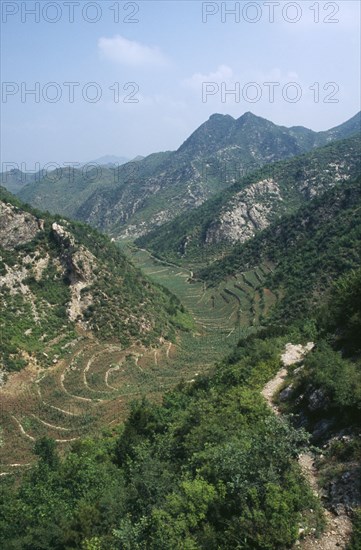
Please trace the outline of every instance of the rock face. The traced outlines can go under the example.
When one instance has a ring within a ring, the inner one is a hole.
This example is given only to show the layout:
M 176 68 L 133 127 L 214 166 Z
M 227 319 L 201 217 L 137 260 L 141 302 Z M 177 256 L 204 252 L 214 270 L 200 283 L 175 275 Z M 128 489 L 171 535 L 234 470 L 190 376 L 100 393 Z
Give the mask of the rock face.
M 310 395 L 308 398 L 308 407 L 311 412 L 314 412 L 327 409 L 328 401 L 324 391 L 321 389 L 315 389 Z
M 63 264 L 66 271 L 66 275 L 70 283 L 71 299 L 67 309 L 70 321 L 78 321 L 82 323 L 82 316 L 84 312 L 92 303 L 92 297 L 90 293 L 83 293 L 84 289 L 92 284 L 94 279 L 94 269 L 96 265 L 96 258 L 83 246 L 76 245 L 74 238 L 71 234 L 64 229 L 64 227 L 54 222 L 52 225 L 52 233 L 54 238 L 60 246 L 62 251 L 60 259 Z
M 124 348 L 136 342 L 147 346 L 158 343 L 160 337 L 173 337 L 176 331 L 170 309 L 172 299 L 143 276 L 109 238 L 82 224 L 54 218 L 47 213 L 43 213 L 44 223 L 7 191 L 0 187 L 1 230 L 0 235 L 0 374 L 2 366 L 7 371 L 20 370 L 28 364 L 50 366 L 56 363 L 60 357 L 66 354 L 69 345 L 81 338 L 114 343 Z
M 10 250 L 20 244 L 24 244 L 31 241 L 43 228 L 43 222 L 31 214 L 20 209 L 8 203 L 0 202 L 0 245 L 5 249 Z
M 91 283 L 93 276 L 93 268 L 96 263 L 96 259 L 84 246 L 76 245 L 74 237 L 61 226 L 57 223 L 52 223 L 52 233 L 62 250 L 61 259 L 68 273 L 68 277 L 71 284 L 74 284 L 81 281 L 87 283 Z
M 209 226 L 206 236 L 206 244 L 213 243 L 218 243 L 223 241 L 240 242 L 244 242 L 254 236 L 257 231 L 264 229 L 269 225 L 272 219 L 276 204 L 282 201 L 279 187 L 273 179 L 266 179 L 251 185 L 244 190 L 235 194 L 231 201 L 223 210 L 216 221 Z

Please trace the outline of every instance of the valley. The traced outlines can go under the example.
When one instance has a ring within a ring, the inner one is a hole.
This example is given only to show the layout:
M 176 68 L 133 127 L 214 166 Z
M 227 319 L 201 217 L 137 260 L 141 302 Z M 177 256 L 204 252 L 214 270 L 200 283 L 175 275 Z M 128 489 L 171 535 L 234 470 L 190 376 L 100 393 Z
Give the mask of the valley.
M 357 550 L 361 501 L 359 452 L 360 358 L 361 221 L 360 138 L 356 134 L 310 151 L 266 166 L 229 185 L 219 193 L 220 182 L 215 180 L 212 198 L 203 197 L 170 221 L 159 213 L 175 190 L 167 186 L 155 203 L 142 202 L 143 185 L 138 186 L 140 204 L 125 225 L 116 221 L 117 207 L 113 211 L 116 233 L 107 225 L 108 236 L 86 224 L 62 217 L 62 202 L 54 215 L 39 211 L 0 187 L 0 258 L 1 336 L 0 476 L 1 482 L 0 525 L 11 548 L 38 550 L 39 538 L 45 548 L 91 550 L 201 548 L 289 549 L 294 547 Z M 140 160 L 154 169 L 174 169 L 174 154 Z M 241 124 L 216 116 L 210 121 L 217 131 L 213 148 L 218 149 L 222 131 Z M 180 154 L 203 147 L 199 136 L 210 129 L 208 124 L 180 148 Z M 266 124 L 246 114 L 241 123 L 251 129 Z M 97 193 L 115 196 L 110 181 Z M 155 216 L 161 227 L 148 226 L 148 216 Z M 106 221 L 109 209 L 100 207 L 96 213 Z M 50 189 L 37 186 L 38 200 Z M 86 194 L 84 181 L 72 182 Z
M 162 345 L 150 349 L 136 344 L 125 348 L 118 344 L 105 344 L 79 330 L 77 338 L 66 346 L 65 355 L 49 369 L 30 364 L 20 372 L 9 375 L 9 380 L 1 391 L 2 396 L 0 422 L 3 444 L 0 451 L 2 473 L 10 473 L 14 463 L 28 465 L 33 459 L 32 449 L 35 439 L 44 436 L 53 437 L 63 450 L 74 440 L 91 435 L 99 434 L 126 418 L 131 400 L 144 396 L 158 402 L 164 393 L 180 382 L 191 384 L 199 376 L 211 371 L 215 363 L 231 352 L 238 340 L 256 330 L 268 310 L 276 300 L 276 296 L 261 284 L 265 276 L 264 271 L 256 270 L 247 272 L 216 290 L 207 288 L 203 282 L 191 280 L 189 271 L 175 266 L 170 266 L 152 257 L 146 252 L 131 246 L 125 249 L 134 263 L 156 284 L 161 284 L 178 297 L 189 314 L 187 330 L 180 331 L 175 342 L 164 341 Z
M 361 550 L 361 206 L 360 1 L 288 2 L 120 1 L 50 2 L 1 1 L 0 290 L 0 550 Z

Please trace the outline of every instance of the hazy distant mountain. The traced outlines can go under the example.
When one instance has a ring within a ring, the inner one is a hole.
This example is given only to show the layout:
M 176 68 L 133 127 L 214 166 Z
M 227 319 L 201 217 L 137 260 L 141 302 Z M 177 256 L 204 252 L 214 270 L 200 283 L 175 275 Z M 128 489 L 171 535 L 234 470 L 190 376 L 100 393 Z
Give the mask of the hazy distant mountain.
M 96 159 L 80 164 L 83 166 L 87 164 L 106 165 L 116 165 L 116 166 L 124 164 L 130 161 L 130 159 L 125 157 L 118 156 L 112 155 L 106 155 Z
M 25 185 L 39 181 L 44 177 L 44 171 L 40 171 L 34 174 L 34 173 L 23 172 L 18 169 L 12 169 L 8 171 L 0 173 L 0 185 L 4 187 L 9 191 L 14 194 L 18 194 L 19 192 Z

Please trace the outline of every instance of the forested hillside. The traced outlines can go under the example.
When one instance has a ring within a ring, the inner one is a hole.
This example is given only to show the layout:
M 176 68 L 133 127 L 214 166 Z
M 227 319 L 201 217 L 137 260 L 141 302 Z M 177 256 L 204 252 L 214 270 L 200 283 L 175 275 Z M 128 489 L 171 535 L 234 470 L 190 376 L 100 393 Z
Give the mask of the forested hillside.
M 278 296 L 279 300 L 270 315 L 273 322 L 285 324 L 301 315 L 308 315 L 319 298 L 332 281 L 344 273 L 359 266 L 361 262 L 361 179 L 357 178 L 356 182 L 338 185 L 294 214 L 269 227 L 247 243 L 236 245 L 226 257 L 199 271 L 198 276 L 212 285 L 216 285 L 238 273 L 260 266 L 268 266 L 268 275 L 262 284 Z
M 174 262 L 201 264 L 223 255 L 237 242 L 245 242 L 284 215 L 295 211 L 303 204 L 320 195 L 341 181 L 348 182 L 358 176 L 361 171 L 361 140 L 359 135 L 315 150 L 297 158 L 269 165 L 240 180 L 225 191 L 210 199 L 193 211 L 182 215 L 137 240 L 138 245 L 148 249 L 158 256 Z

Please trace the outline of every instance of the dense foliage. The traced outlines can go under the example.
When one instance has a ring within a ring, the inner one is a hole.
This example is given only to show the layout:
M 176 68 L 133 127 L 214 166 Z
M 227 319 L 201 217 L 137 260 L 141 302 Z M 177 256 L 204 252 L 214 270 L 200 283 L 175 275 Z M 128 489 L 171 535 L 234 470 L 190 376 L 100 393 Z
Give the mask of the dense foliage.
M 361 342 L 360 338 L 361 330 L 361 268 L 345 274 L 332 286 L 328 293 L 328 300 L 315 311 L 315 325 L 318 337 L 316 349 L 304 360 L 304 367 L 293 380 L 293 389 L 294 393 L 291 405 L 292 412 L 304 414 L 311 397 L 317 395 L 317 400 L 309 412 L 312 426 L 321 418 L 331 419 L 334 425 L 338 425 L 339 429 L 347 427 L 360 426 L 361 420 Z M 303 399 L 296 399 L 301 395 Z
M 153 405 L 144 400 L 135 404 L 121 433 L 117 437 L 74 444 L 72 451 L 63 458 L 58 457 L 50 440 L 40 440 L 35 447 L 40 461 L 25 477 L 17 490 L 8 479 L 3 482 L 0 523 L 4 548 L 25 550 L 78 548 L 113 549 L 205 549 L 232 548 L 275 549 L 289 548 L 297 537 L 300 522 L 306 530 L 322 528 L 322 518 L 315 498 L 302 479 L 295 458 L 308 439 L 303 432 L 294 430 L 286 421 L 275 417 L 268 408 L 259 392 L 261 386 L 279 367 L 279 354 L 284 340 L 276 337 L 267 341 L 253 338 L 238 347 L 236 353 L 217 367 L 212 378 L 203 378 L 192 384 L 184 384 L 166 396 L 162 406 Z

